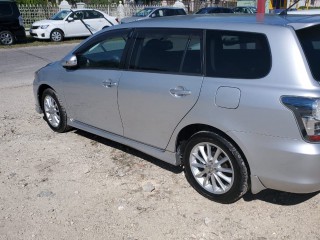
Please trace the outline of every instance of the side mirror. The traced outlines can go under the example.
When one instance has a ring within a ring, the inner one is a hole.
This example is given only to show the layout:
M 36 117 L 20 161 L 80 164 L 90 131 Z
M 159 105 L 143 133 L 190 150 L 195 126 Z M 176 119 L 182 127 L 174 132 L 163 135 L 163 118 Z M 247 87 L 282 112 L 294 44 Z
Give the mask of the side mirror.
M 70 17 L 68 17 L 67 20 L 69 22 L 73 22 L 74 20 L 74 18 Z
M 62 65 L 65 68 L 74 68 L 78 66 L 77 59 L 78 58 L 74 55 L 72 55 L 72 56 L 68 58 L 63 60 Z
M 154 12 L 151 16 L 151 18 L 157 17 L 156 16 L 156 14 Z

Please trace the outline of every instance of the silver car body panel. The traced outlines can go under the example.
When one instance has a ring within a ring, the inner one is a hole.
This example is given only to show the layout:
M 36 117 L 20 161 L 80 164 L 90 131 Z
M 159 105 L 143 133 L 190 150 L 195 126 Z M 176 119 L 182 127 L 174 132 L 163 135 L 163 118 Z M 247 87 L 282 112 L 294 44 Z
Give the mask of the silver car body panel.
M 135 28 L 155 28 L 159 27 L 201 29 L 217 29 L 261 33 L 267 35 L 272 55 L 272 65 L 271 70 L 265 77 L 258 79 L 239 79 L 207 77 L 134 72 L 120 70 L 113 76 L 119 80 L 117 90 L 120 113 L 123 123 L 123 132 L 105 128 L 102 124 L 99 128 L 70 119 L 68 123 L 72 126 L 127 145 L 174 165 L 180 165 L 180 159 L 176 156 L 178 135 L 185 128 L 194 124 L 199 124 L 212 127 L 222 132 L 236 144 L 242 151 L 250 167 L 252 192 L 256 193 L 265 188 L 269 188 L 286 191 L 300 193 L 311 192 L 320 190 L 320 144 L 311 144 L 303 140 L 293 113 L 281 103 L 281 97 L 285 95 L 293 96 L 320 97 L 320 90 L 319 83 L 313 79 L 308 64 L 294 30 L 314 25 L 320 23 L 320 17 L 290 16 L 286 17 L 270 16 L 259 17 L 255 16 L 204 16 L 171 17 L 164 19 L 155 19 L 115 26 L 104 31 L 106 32 L 114 29 Z M 38 87 L 43 84 L 51 86 L 59 95 L 70 94 L 64 90 L 65 84 L 58 80 L 61 65 L 59 62 L 39 71 L 34 83 L 34 91 L 37 102 L 38 96 Z M 184 86 L 192 92 L 192 96 L 187 96 L 183 98 L 175 98 L 169 94 L 169 89 L 179 86 Z M 223 101 L 219 92 L 220 88 L 231 90 L 236 96 L 231 102 Z M 191 79 L 199 82 L 191 84 Z M 81 95 L 86 95 L 84 87 Z M 65 105 L 64 96 L 60 96 Z M 72 56 L 72 51 L 66 58 Z M 178 112 L 174 110 L 181 107 Z M 116 94 L 104 91 L 108 94 Z M 68 109 L 72 115 L 72 109 Z

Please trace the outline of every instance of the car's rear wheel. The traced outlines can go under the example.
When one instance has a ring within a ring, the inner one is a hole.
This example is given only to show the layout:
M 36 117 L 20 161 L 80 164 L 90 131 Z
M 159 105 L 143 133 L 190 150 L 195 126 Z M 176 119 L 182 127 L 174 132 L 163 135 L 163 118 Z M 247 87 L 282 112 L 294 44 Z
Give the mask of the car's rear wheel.
M 247 192 L 248 186 L 248 172 L 245 163 L 237 149 L 227 140 L 219 135 L 211 132 L 201 132 L 192 136 L 186 144 L 184 156 L 183 155 L 185 170 L 185 174 L 188 181 L 199 193 L 211 200 L 222 203 L 231 203 L 236 201 Z
M 12 45 L 14 42 L 14 35 L 9 31 L 1 31 L 0 34 L 0 43 L 3 45 Z
M 51 89 L 47 89 L 43 92 L 42 97 L 42 108 L 44 113 L 44 117 L 51 129 L 55 131 L 60 133 L 65 132 L 71 128 L 67 125 L 67 115 L 65 109 L 61 104 L 55 92 Z
M 58 29 L 55 29 L 51 32 L 50 37 L 51 41 L 57 42 L 61 42 L 63 39 L 63 35 L 62 31 Z

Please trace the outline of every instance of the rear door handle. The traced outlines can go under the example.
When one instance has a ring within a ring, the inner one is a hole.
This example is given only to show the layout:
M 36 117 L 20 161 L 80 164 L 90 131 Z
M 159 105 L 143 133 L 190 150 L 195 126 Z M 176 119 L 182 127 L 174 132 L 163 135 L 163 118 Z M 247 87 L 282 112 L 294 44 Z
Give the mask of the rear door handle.
M 173 88 L 169 90 L 170 94 L 175 97 L 180 98 L 178 97 L 183 97 L 189 95 L 191 95 L 191 91 L 186 89 L 186 88 L 182 86 L 178 86 L 175 88 Z
M 113 82 L 111 79 L 107 79 L 109 80 L 106 80 L 102 82 L 104 87 L 109 88 L 114 87 L 112 86 L 117 86 L 117 82 Z

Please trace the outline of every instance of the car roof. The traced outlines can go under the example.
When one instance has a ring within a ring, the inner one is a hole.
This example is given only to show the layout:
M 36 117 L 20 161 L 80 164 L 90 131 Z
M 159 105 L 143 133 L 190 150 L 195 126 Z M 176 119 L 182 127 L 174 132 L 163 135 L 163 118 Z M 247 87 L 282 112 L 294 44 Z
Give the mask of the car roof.
M 205 8 L 200 8 L 203 9 L 230 9 L 226 7 L 203 7 Z
M 224 29 L 224 26 L 228 25 L 229 26 L 246 26 L 253 25 L 260 26 L 264 25 L 269 26 L 279 26 L 286 27 L 290 26 L 297 30 L 315 25 L 320 25 L 320 16 L 316 15 L 311 16 L 301 15 L 287 15 L 283 16 L 267 14 L 244 15 L 226 14 L 196 14 L 198 15 L 175 16 L 163 18 L 156 18 L 142 21 L 138 21 L 126 24 L 122 27 L 153 27 L 176 28 L 210 29 L 220 28 Z

